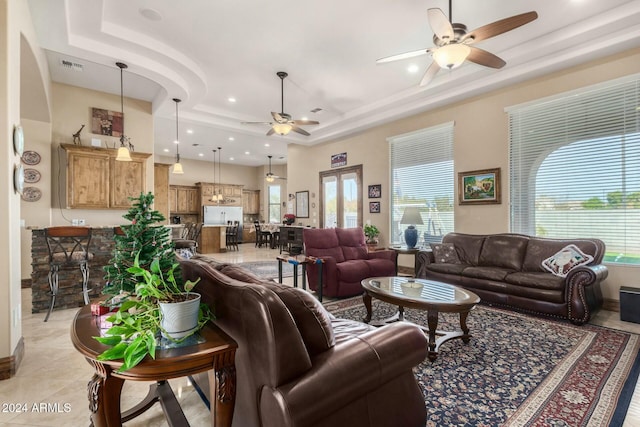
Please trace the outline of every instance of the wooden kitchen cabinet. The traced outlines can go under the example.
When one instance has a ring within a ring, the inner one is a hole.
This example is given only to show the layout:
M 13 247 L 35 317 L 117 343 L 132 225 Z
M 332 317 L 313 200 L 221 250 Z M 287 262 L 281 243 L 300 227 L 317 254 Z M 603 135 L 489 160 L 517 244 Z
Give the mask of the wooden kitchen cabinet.
M 131 152 L 132 162 L 122 162 L 116 161 L 117 150 L 66 144 L 61 144 L 67 155 L 66 182 L 66 191 L 67 209 L 128 209 L 131 205 L 130 197 L 137 197 L 142 193 L 146 192 L 146 160 L 152 154 Z
M 170 213 L 187 214 L 198 214 L 200 210 L 200 201 L 198 188 L 194 186 L 182 186 L 172 185 L 169 192 L 170 202 Z
M 260 202 L 260 190 L 243 190 L 242 194 L 243 206 L 243 213 L 249 215 L 259 214 Z
M 199 182 L 195 184 L 200 190 L 199 196 L 202 206 L 216 206 L 220 204 L 227 206 L 242 206 L 243 198 L 243 186 L 234 184 L 216 184 L 203 182 Z M 221 194 L 225 199 L 223 203 L 219 203 L 216 201 L 211 201 L 211 197 L 215 194 Z

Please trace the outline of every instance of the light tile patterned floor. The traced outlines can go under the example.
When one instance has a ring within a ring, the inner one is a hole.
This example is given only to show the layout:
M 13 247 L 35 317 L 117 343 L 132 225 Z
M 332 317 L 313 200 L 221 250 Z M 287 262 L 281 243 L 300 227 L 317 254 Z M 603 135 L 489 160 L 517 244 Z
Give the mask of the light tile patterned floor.
M 8 413 L 0 409 L 0 426 L 6 427 L 45 426 L 74 426 L 89 425 L 89 413 L 86 386 L 93 373 L 92 368 L 72 346 L 69 333 L 69 326 L 77 310 L 73 309 L 54 311 L 48 323 L 43 322 L 45 313 L 30 314 L 31 292 L 27 289 L 22 291 L 23 323 L 23 335 L 25 343 L 25 356 L 16 376 L 8 380 L 0 381 L 0 404 L 13 405 Z M 169 381 L 182 406 L 186 416 L 192 426 L 210 426 L 209 414 L 196 392 L 186 378 Z M 210 255 L 217 259 L 234 263 L 275 259 L 280 251 L 263 248 L 255 248 L 253 244 L 242 244 L 239 251 Z M 619 321 L 619 313 L 602 311 L 595 316 L 593 323 L 609 327 L 640 333 L 640 324 Z M 126 382 L 122 394 L 122 407 L 126 409 L 132 406 L 145 396 L 149 383 L 141 382 Z M 155 405 L 151 410 L 125 425 L 129 426 L 165 426 L 166 422 L 159 405 Z M 640 386 L 637 387 L 624 427 L 640 426 Z M 48 404 L 42 407 L 44 411 L 38 411 L 41 403 Z M 285 283 L 291 284 L 292 278 L 286 278 Z M 17 411 L 26 408 L 24 412 Z

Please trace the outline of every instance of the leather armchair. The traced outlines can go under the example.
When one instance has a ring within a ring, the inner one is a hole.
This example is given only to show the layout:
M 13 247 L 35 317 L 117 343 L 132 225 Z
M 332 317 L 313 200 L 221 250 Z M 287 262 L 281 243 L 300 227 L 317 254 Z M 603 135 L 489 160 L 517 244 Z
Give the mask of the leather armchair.
M 425 427 L 426 409 L 424 399 L 411 369 L 425 359 L 427 352 L 427 343 L 423 332 L 414 325 L 402 322 L 378 328 L 354 321 L 335 318 L 310 294 L 300 289 L 261 280 L 238 266 L 227 264 L 212 266 L 196 257 L 189 260 L 180 259 L 183 279 L 202 278 L 195 289 L 215 311 L 215 323 L 238 343 L 235 362 L 237 381 L 233 427 L 329 427 L 339 426 L 362 427 Z M 196 376 L 196 382 L 207 381 L 207 374 Z M 208 389 L 205 383 L 201 388 L 205 394 Z
M 338 297 L 356 296 L 362 293 L 361 281 L 367 277 L 396 276 L 397 252 L 390 250 L 368 252 L 362 228 L 351 228 L 307 229 L 303 229 L 303 238 L 306 255 L 321 258 L 323 262 L 323 296 Z M 307 275 L 310 289 L 319 290 L 318 275 L 319 264 L 308 264 L 307 269 Z

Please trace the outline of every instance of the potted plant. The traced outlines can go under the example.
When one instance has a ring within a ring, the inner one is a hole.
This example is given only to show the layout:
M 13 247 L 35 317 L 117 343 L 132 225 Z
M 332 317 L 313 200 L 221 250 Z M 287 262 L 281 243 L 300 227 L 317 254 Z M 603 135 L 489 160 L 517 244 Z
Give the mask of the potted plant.
M 366 237 L 366 243 L 369 249 L 375 248 L 379 242 L 378 237 L 380 233 L 379 229 L 375 225 L 369 224 L 365 224 L 363 229 Z

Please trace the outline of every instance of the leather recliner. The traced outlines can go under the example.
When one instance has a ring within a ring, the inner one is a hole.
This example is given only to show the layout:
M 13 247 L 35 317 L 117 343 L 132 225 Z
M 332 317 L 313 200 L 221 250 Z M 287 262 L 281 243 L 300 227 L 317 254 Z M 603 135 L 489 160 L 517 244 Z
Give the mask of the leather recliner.
M 362 427 L 424 427 L 426 420 L 426 411 L 424 399 L 411 369 L 424 360 L 427 354 L 426 338 L 420 329 L 413 325 L 401 322 L 378 328 L 354 321 L 335 318 L 310 294 L 300 289 L 261 280 L 244 269 L 231 264 L 212 266 L 197 258 L 188 260 L 180 260 L 183 279 L 201 279 L 195 289 L 215 312 L 215 323 L 238 343 L 235 361 L 237 380 L 233 427 L 330 427 L 339 426 Z M 196 377 L 198 382 L 208 380 L 205 374 Z M 208 390 L 206 383 L 202 390 Z

